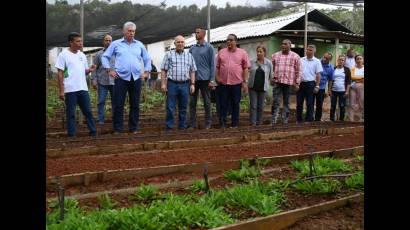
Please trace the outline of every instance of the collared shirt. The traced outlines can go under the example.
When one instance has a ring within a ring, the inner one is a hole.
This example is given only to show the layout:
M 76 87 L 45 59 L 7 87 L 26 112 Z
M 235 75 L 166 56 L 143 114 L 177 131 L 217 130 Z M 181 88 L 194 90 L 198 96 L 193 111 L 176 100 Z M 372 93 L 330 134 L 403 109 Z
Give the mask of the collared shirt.
M 334 70 L 334 74 L 332 78 L 333 82 L 334 80 L 332 87 L 332 91 L 340 92 L 344 92 L 345 90 L 345 85 L 346 77 L 345 68 L 343 67 L 339 68 L 337 68 Z
M 111 68 L 109 62 L 112 56 L 116 57 L 115 58 L 115 70 L 118 74 L 123 80 L 130 81 L 131 77 L 135 80 L 140 78 L 141 71 L 141 67 L 142 61 L 144 66 L 144 71 L 151 71 L 151 59 L 148 53 L 143 44 L 135 39 L 129 44 L 126 39 L 122 38 L 112 42 L 102 56 L 102 63 L 105 69 Z
M 92 72 L 91 78 L 94 84 L 96 84 L 98 81 L 98 84 L 105 85 L 114 85 L 114 78 L 109 76 L 103 65 L 102 66 L 101 58 L 106 49 L 104 49 L 97 52 L 93 59 L 93 65 L 94 63 L 97 67 L 96 71 Z M 112 57 L 110 61 L 110 66 L 113 70 L 115 68 L 114 63 L 115 65 L 115 57 Z
M 229 51 L 228 48 L 222 48 L 218 53 L 216 67 L 219 71 L 220 83 L 227 85 L 234 85 L 239 84 L 243 82 L 243 77 L 242 75 L 244 70 L 251 66 L 249 60 L 248 55 L 245 50 L 240 48 L 236 48 L 234 52 Z
M 179 53 L 174 50 L 169 51 L 171 52 L 166 53 L 166 54 L 161 65 L 161 69 L 167 71 L 167 78 L 168 78 L 175 81 L 186 81 L 191 78 L 190 77 L 190 73 L 197 71 L 197 68 L 193 57 L 190 53 L 185 51 L 185 50 Z
M 328 80 L 331 80 L 333 75 L 334 69 L 333 65 L 329 63 L 330 64 L 327 64 L 323 63 L 323 59 L 321 62 L 323 70 L 321 73 L 320 88 L 320 89 L 324 89 L 326 88 L 326 84 Z
M 203 45 L 198 43 L 192 46 L 189 50 L 193 57 L 194 58 L 197 69 L 196 74 L 196 80 L 209 80 L 214 81 L 215 77 L 215 61 L 214 56 L 215 56 L 213 47 L 208 43 L 204 41 Z
M 350 58 L 346 56 L 346 58 L 344 66 L 348 67 L 350 69 L 355 66 L 355 61 L 354 57 Z
M 284 54 L 280 51 L 273 54 L 271 59 L 274 70 L 274 81 L 283 84 L 291 85 L 300 83 L 301 75 L 301 69 L 300 56 L 294 52 L 290 50 L 288 54 Z
M 302 82 L 315 81 L 316 79 L 316 74 L 322 72 L 323 70 L 322 65 L 320 62 L 320 60 L 315 57 L 313 57 L 310 59 L 309 60 L 306 56 L 302 58 L 301 59 L 302 75 L 301 80 Z
M 64 93 L 75 92 L 85 90 L 83 91 L 88 91 L 85 72 L 88 67 L 86 56 L 80 50 L 73 54 L 68 48 L 65 49 L 58 55 L 55 67 L 60 70 L 64 71 Z
M 255 59 L 251 60 L 250 74 L 249 75 L 248 87 L 251 88 L 253 87 L 256 73 L 256 71 L 259 67 L 259 66 L 263 69 L 264 73 L 265 76 L 263 77 L 265 78 L 264 85 L 264 91 L 266 91 L 268 90 L 269 82 L 273 75 L 273 69 L 272 64 L 270 60 L 266 58 L 264 58 L 264 62 L 265 63 L 261 64 Z

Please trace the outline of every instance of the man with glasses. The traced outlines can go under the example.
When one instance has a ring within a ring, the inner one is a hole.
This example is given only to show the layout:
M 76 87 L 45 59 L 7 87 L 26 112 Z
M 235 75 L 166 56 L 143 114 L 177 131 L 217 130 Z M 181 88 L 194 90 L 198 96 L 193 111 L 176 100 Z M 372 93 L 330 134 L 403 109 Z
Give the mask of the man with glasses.
M 247 94 L 248 68 L 250 65 L 248 55 L 245 50 L 237 47 L 237 36 L 234 34 L 229 34 L 226 41 L 227 43 L 227 48 L 221 49 L 218 53 L 216 64 L 216 80 L 220 88 L 221 98 L 221 113 L 219 119 L 220 125 L 223 130 L 226 126 L 226 119 L 228 107 L 228 101 L 230 101 L 232 106 L 232 119 L 231 128 L 237 128 L 239 123 L 239 114 L 241 95 L 241 87 Z

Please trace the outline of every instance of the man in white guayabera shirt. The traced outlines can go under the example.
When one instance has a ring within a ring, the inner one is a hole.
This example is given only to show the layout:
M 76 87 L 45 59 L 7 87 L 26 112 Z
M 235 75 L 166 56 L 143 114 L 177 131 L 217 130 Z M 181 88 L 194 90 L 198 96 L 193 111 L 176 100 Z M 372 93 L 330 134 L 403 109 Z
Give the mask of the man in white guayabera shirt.
M 314 105 L 313 100 L 314 94 L 319 93 L 320 85 L 321 73 L 323 69 L 321 62 L 314 55 L 316 48 L 314 45 L 308 45 L 306 52 L 306 56 L 301 59 L 301 66 L 302 72 L 301 81 L 299 89 L 297 93 L 297 106 L 296 110 L 297 116 L 297 122 L 300 123 L 304 121 L 311 122 L 313 121 L 313 117 Z M 307 108 L 306 115 L 303 121 L 302 117 L 303 107 L 304 100 L 306 99 Z

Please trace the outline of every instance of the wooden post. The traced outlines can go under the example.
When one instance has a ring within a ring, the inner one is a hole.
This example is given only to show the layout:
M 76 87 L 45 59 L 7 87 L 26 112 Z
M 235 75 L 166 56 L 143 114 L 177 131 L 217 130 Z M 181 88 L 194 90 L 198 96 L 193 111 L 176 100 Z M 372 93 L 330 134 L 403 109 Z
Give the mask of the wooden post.
M 305 24 L 304 39 L 304 56 L 306 55 L 307 43 L 307 38 L 308 22 L 308 4 L 306 1 L 305 6 Z

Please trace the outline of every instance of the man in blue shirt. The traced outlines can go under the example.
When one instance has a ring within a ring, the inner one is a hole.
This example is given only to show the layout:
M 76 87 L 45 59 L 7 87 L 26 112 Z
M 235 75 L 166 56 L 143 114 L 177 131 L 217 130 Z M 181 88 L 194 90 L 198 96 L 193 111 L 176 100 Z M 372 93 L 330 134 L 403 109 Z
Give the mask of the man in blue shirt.
M 189 50 L 193 57 L 197 68 L 196 74 L 195 89 L 194 93 L 190 96 L 190 120 L 189 124 L 191 128 L 197 128 L 197 121 L 196 108 L 199 90 L 200 90 L 204 102 L 205 116 L 205 128 L 207 129 L 211 128 L 211 111 L 210 88 L 214 87 L 215 71 L 215 56 L 213 47 L 209 43 L 204 40 L 206 33 L 205 29 L 198 27 L 195 32 L 196 36 L 197 44 L 193 45 Z
M 129 97 L 130 108 L 128 125 L 130 132 L 135 134 L 138 133 L 139 112 L 139 107 L 141 87 L 141 77 L 143 81 L 148 75 L 151 69 L 151 59 L 146 49 L 142 43 L 134 38 L 136 26 L 133 22 L 126 22 L 123 27 L 124 38 L 113 41 L 102 56 L 102 63 L 109 75 L 115 79 L 113 91 L 113 104 L 114 110 L 113 123 L 114 135 L 123 132 L 123 121 L 124 105 L 127 91 L 128 91 Z M 115 68 L 111 70 L 109 61 L 113 55 L 115 58 Z M 142 61 L 144 66 L 144 73 L 141 74 L 141 65 Z
M 323 56 L 321 62 L 323 70 L 321 73 L 321 77 L 319 90 L 317 94 L 315 94 L 313 100 L 315 101 L 316 99 L 315 121 L 321 121 L 322 115 L 322 111 L 323 103 L 325 96 L 325 90 L 328 80 L 331 80 L 334 72 L 334 68 L 332 64 L 329 63 L 332 59 L 332 55 L 330 52 L 326 52 Z

